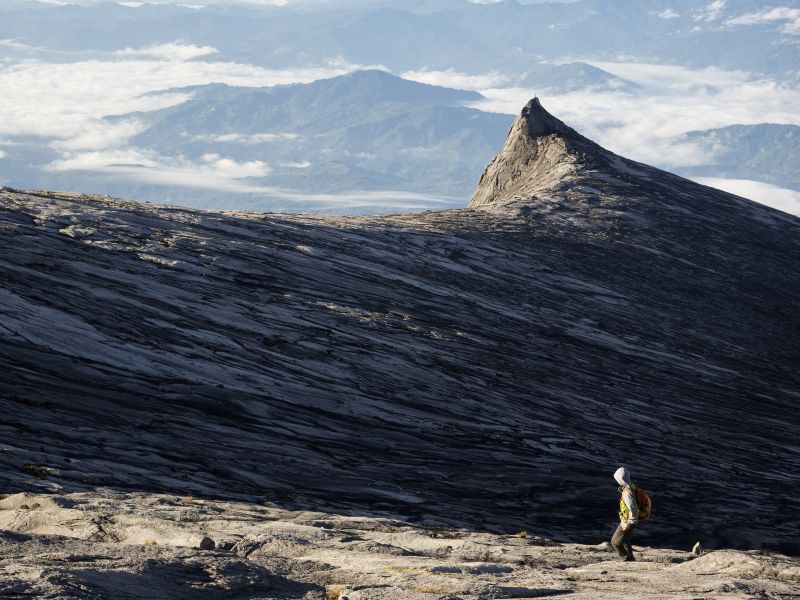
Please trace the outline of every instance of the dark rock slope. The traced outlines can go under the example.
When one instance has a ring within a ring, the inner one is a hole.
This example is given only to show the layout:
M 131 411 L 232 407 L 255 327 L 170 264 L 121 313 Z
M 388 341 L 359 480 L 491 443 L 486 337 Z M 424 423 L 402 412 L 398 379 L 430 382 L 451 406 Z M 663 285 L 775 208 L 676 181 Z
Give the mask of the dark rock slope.
M 386 217 L 350 218 L 205 212 L 79 195 L 2 190 L 0 197 L 0 491 L 110 487 L 241 498 L 452 522 L 505 531 L 519 528 L 595 541 L 614 525 L 616 496 L 612 470 L 624 463 L 654 498 L 656 519 L 640 532 L 640 542 L 728 544 L 799 551 L 800 516 L 791 508 L 800 492 L 800 219 L 616 156 L 574 132 L 532 101 L 515 124 L 505 150 L 489 167 L 469 209 Z

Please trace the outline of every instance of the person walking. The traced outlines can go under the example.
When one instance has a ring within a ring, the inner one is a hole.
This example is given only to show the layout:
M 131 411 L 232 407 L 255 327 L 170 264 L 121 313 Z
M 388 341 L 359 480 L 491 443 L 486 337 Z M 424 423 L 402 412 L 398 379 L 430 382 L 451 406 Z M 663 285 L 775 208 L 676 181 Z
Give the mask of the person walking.
M 611 539 L 611 545 L 625 562 L 635 560 L 630 540 L 638 522 L 639 512 L 637 501 L 637 490 L 631 479 L 630 474 L 626 468 L 620 467 L 614 474 L 614 478 L 619 485 L 620 496 L 619 507 L 619 514 L 620 522 Z

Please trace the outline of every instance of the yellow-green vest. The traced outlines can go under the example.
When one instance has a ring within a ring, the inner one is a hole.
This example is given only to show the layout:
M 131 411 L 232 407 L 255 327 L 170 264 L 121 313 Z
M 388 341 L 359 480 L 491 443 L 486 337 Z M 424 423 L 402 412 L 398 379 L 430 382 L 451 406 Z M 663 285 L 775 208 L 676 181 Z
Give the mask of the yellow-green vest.
M 630 514 L 627 505 L 624 500 L 625 489 L 624 486 L 621 490 L 619 505 L 620 507 L 619 512 L 620 522 L 624 523 L 627 522 L 630 517 Z M 631 491 L 636 499 L 637 493 L 637 487 L 634 483 L 630 487 Z M 638 521 L 638 514 L 632 517 Z M 637 510 L 638 508 L 638 499 L 637 501 Z

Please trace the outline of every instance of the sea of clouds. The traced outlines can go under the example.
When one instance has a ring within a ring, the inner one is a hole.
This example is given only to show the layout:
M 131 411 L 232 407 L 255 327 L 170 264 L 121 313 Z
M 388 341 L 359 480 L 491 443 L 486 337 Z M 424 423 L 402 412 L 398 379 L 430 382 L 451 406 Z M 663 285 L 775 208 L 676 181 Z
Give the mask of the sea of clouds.
M 180 156 L 164 156 L 130 142 L 146 126 L 134 117 L 109 120 L 109 116 L 151 111 L 177 105 L 192 97 L 190 92 L 165 92 L 179 88 L 216 82 L 244 86 L 264 86 L 308 82 L 381 65 L 358 65 L 336 57 L 299 69 L 270 69 L 226 59 L 213 47 L 178 39 L 145 47 L 51 57 L 40 49 L 13 39 L 0 40 L 0 161 L 19 140 L 37 139 L 58 156 L 43 167 L 53 172 L 74 170 L 108 172 L 146 181 L 241 192 L 262 192 L 275 189 L 249 183 L 249 179 L 268 177 L 273 167 L 262 160 L 237 160 L 213 153 L 192 161 Z M 397 73 L 407 79 L 480 92 L 485 98 L 473 104 L 474 109 L 513 114 L 537 93 L 548 110 L 584 134 L 613 151 L 636 160 L 669 169 L 708 163 L 708 149 L 682 139 L 686 132 L 736 124 L 777 123 L 800 123 L 800 88 L 742 71 L 621 61 L 584 61 L 641 86 L 636 92 L 611 88 L 557 93 L 516 86 L 510 73 L 473 73 L 422 69 Z M 743 180 L 704 179 L 706 183 L 800 215 L 800 193 Z M 737 27 L 766 22 L 779 23 L 786 35 L 800 35 L 800 9 L 775 7 L 726 19 L 724 27 Z M 718 19 L 723 2 L 713 1 L 693 17 L 699 21 Z M 292 133 L 241 136 L 240 143 L 262 143 L 274 139 L 291 139 Z M 319 195 L 321 201 L 335 202 L 334 196 Z M 302 160 L 291 166 L 304 169 L 309 164 Z M 416 207 L 423 201 L 408 197 L 409 204 Z M 452 204 L 454 199 L 440 198 L 439 204 Z M 303 195 L 281 191 L 286 198 Z M 661 18 L 676 18 L 670 12 Z

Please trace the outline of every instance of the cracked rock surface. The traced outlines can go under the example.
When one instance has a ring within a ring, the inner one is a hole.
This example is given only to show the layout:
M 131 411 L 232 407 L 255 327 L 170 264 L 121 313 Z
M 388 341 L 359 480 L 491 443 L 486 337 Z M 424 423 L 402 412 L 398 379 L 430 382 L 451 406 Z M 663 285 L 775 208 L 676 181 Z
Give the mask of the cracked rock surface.
M 636 535 L 642 544 L 771 549 L 799 553 L 800 517 L 790 507 L 800 488 L 800 391 L 800 219 L 613 155 L 555 126 L 535 110 L 542 122 L 516 130 L 526 148 L 545 143 L 550 167 L 546 179 L 493 193 L 472 208 L 387 217 L 338 217 L 198 211 L 86 195 L 2 189 L 0 205 L 0 492 L 73 494 L 103 488 L 277 504 L 284 509 L 313 510 L 407 519 L 411 523 L 501 532 L 525 529 L 555 539 L 596 543 L 607 535 L 615 517 L 617 496 L 611 473 L 622 463 L 654 498 L 655 518 Z M 305 556 L 293 534 L 279 541 L 240 540 L 246 555 Z M 64 535 L 18 507 L 10 507 L 4 528 Z M 90 540 L 104 524 L 73 519 L 74 506 L 67 501 L 48 507 Z M 541 167 L 540 154 L 506 156 L 514 171 Z M 407 549 L 388 540 L 354 540 L 381 556 L 385 547 Z M 172 531 L 173 547 L 192 548 L 188 536 Z M 142 548 L 151 530 L 125 530 Z M 498 167 L 493 181 L 519 181 Z
M 800 584 L 800 561 L 780 555 L 749 551 L 716 551 L 697 557 L 689 552 L 634 546 L 637 562 L 621 563 L 604 544 L 586 545 L 559 543 L 532 535 L 487 533 L 454 528 L 428 527 L 396 519 L 281 509 L 272 505 L 98 490 L 61 496 L 26 496 L 25 501 L 40 504 L 36 509 L 1 508 L 0 517 L 8 523 L 9 515 L 22 512 L 39 513 L 39 526 L 5 524 L 0 535 L 0 596 L 7 598 L 283 598 L 372 600 L 385 599 L 451 599 L 478 600 L 564 596 L 577 599 L 688 597 L 717 598 L 792 598 Z M 205 550 L 185 545 L 177 531 L 216 540 L 216 548 Z M 67 516 L 54 507 L 69 505 L 79 516 Z

